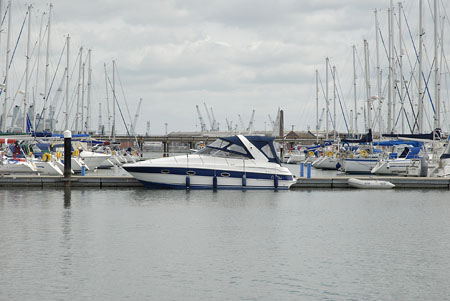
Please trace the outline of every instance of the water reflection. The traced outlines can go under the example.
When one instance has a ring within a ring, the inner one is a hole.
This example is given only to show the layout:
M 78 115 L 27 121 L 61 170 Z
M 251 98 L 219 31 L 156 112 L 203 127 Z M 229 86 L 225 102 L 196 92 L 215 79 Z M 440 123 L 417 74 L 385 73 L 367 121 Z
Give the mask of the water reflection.
M 71 187 L 69 186 L 65 186 L 64 189 L 64 207 L 65 209 L 69 209 L 71 205 Z

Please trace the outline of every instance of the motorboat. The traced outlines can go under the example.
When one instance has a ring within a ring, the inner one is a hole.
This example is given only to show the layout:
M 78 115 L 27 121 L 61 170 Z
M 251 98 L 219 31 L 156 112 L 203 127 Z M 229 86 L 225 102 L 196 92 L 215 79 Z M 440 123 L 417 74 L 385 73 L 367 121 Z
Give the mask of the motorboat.
M 149 188 L 214 189 L 287 189 L 296 182 L 295 178 L 289 170 L 281 164 L 273 143 L 274 138 L 261 136 L 248 136 L 238 135 L 236 136 L 219 138 L 211 144 L 193 154 L 189 154 L 143 161 L 123 165 L 124 169 Z
M 374 179 L 366 180 L 368 179 L 363 180 L 355 178 L 349 178 L 348 181 L 349 186 L 356 188 L 367 189 L 391 189 L 395 187 L 395 185 L 388 181 L 376 180 L 372 180 Z

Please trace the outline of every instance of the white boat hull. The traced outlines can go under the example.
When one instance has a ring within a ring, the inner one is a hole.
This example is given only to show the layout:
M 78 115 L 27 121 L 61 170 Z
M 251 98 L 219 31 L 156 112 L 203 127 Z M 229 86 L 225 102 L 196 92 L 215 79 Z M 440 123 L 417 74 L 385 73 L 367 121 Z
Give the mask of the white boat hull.
M 374 168 L 378 161 L 378 159 L 376 158 L 363 158 L 357 157 L 355 158 L 348 158 L 344 159 L 344 161 L 342 169 L 343 169 L 345 173 L 350 174 L 371 174 L 371 170 Z
M 180 156 L 143 161 L 132 164 L 125 164 L 123 168 L 149 188 L 173 188 L 210 189 L 214 188 L 223 189 L 240 189 L 244 188 L 255 189 L 288 189 L 296 181 L 288 169 L 275 163 L 270 163 L 256 166 L 252 160 L 245 160 L 245 164 L 242 160 L 205 157 L 197 155 L 190 155 L 188 159 L 187 156 Z

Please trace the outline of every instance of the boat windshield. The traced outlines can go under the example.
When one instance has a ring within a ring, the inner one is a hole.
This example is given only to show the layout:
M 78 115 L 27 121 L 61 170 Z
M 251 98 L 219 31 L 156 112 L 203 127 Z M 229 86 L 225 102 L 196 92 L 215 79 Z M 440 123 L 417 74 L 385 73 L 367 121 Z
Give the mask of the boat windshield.
M 222 139 L 217 139 L 217 140 L 204 148 L 195 153 L 195 154 L 226 158 L 248 159 L 249 157 L 248 153 L 244 147 L 230 142 Z

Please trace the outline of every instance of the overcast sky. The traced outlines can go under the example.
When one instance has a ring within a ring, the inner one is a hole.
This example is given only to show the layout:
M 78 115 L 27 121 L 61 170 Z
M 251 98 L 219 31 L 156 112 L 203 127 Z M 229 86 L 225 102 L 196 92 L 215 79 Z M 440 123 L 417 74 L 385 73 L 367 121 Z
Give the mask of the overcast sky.
M 111 76 L 111 61 L 115 59 L 131 117 L 134 118 L 139 98 L 143 99 L 137 126 L 137 133 L 145 133 L 147 120 L 151 123 L 150 134 L 163 134 L 167 122 L 169 131 L 193 131 L 200 128 L 195 105 L 199 105 L 204 119 L 208 122 L 203 103 L 212 108 L 222 130 L 226 128 L 225 117 L 237 125 L 239 113 L 247 126 L 253 109 L 255 109 L 255 129 L 269 128 L 268 113 L 274 118 L 279 107 L 285 110 L 286 129 L 293 125 L 298 130 L 306 130 L 308 126 L 315 127 L 315 70 L 319 69 L 321 80 L 325 79 L 325 57 L 329 56 L 332 64 L 336 65 L 344 96 L 351 92 L 352 44 L 357 45 L 360 59 L 363 59 L 363 39 L 374 40 L 374 8 L 380 9 L 380 23 L 386 24 L 388 0 L 282 0 L 278 1 L 242 0 L 213 1 L 183 0 L 120 1 L 116 0 L 54 0 L 52 18 L 52 66 L 54 71 L 68 32 L 71 37 L 71 59 L 74 64 L 80 46 L 92 49 L 93 79 L 93 126 L 97 129 L 98 101 L 102 102 L 103 122 L 106 126 L 105 82 L 103 68 L 105 62 Z M 42 11 L 48 10 L 47 0 L 34 1 L 33 22 L 34 33 L 38 32 Z M 19 0 L 14 2 L 17 33 L 25 14 L 27 2 Z M 117 96 L 126 121 L 130 123 L 120 85 L 117 80 Z M 411 0 L 404 3 L 406 14 L 416 14 Z M 118 112 L 116 116 L 118 131 L 125 132 L 123 123 Z M 1 48 L 5 47 L 5 35 L 2 35 Z M 338 126 L 343 129 L 344 121 L 338 121 Z M 351 106 L 353 100 L 349 99 L 347 105 Z M 19 42 L 24 46 L 26 38 Z

